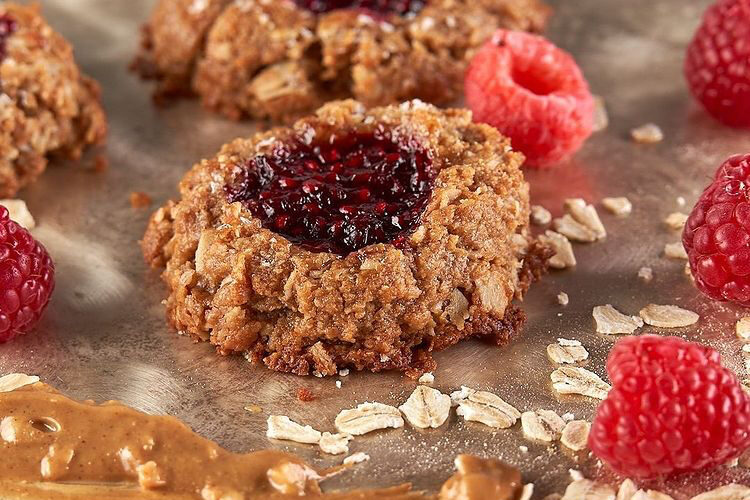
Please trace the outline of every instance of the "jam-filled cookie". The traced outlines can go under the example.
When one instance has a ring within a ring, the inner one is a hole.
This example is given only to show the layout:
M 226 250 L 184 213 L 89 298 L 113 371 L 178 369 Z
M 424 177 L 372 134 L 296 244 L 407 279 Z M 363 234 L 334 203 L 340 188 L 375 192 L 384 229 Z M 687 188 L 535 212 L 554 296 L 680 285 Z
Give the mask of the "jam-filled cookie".
M 288 128 L 278 128 L 226 144 L 217 156 L 197 164 L 180 182 L 180 201 L 169 202 L 153 214 L 141 246 L 148 263 L 166 268 L 162 276 L 168 287 L 167 314 L 173 328 L 214 344 L 222 354 L 240 353 L 277 371 L 331 375 L 343 368 L 378 370 L 397 369 L 415 374 L 434 366 L 430 353 L 447 347 L 467 337 L 483 337 L 502 345 L 518 330 L 525 317 L 514 303 L 546 266 L 547 249 L 526 238 L 529 215 L 528 188 L 520 169 L 523 159 L 493 127 L 472 123 L 470 111 L 438 109 L 418 101 L 368 111 L 360 102 L 334 101 Z
M 542 30 L 550 10 L 537 0 L 160 0 L 143 30 L 142 49 L 133 66 L 144 76 L 158 79 L 157 97 L 173 94 L 197 93 L 208 107 L 234 118 L 246 116 L 279 120 L 299 116 L 334 98 L 354 97 L 368 106 L 389 104 L 415 98 L 438 104 L 450 103 L 461 95 L 463 77 L 469 58 L 498 27 L 536 31 Z
M 13 197 L 16 192 L 36 179 L 45 170 L 50 154 L 77 158 L 85 147 L 102 141 L 106 133 L 106 118 L 100 103 L 98 85 L 80 72 L 74 59 L 72 49 L 68 42 L 51 28 L 42 17 L 37 7 L 27 7 L 4 1 L 0 6 L 0 197 Z

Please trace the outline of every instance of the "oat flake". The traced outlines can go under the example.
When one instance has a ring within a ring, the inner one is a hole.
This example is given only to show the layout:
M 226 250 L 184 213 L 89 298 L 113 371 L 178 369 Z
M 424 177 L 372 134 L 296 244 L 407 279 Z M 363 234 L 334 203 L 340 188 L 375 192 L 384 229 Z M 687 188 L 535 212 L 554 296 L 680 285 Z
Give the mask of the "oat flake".
M 553 383 L 553 387 L 559 394 L 575 394 L 582 395 L 602 400 L 606 398 L 611 386 L 605 382 L 596 374 L 584 368 L 569 366 L 563 366 L 552 372 L 551 377 Z
M 643 280 L 647 282 L 649 282 L 653 280 L 653 272 L 652 268 L 643 266 L 639 269 L 638 273 L 638 277 Z
M 320 449 L 325 453 L 335 455 L 349 453 L 348 443 L 353 438 L 351 435 L 344 433 L 333 434 L 328 432 L 323 432 L 319 442 Z
M 564 207 L 569 212 L 573 219 L 583 225 L 594 233 L 596 240 L 600 240 L 606 237 L 606 231 L 597 212 L 595 207 L 581 198 L 565 199 Z
M 523 486 L 522 492 L 520 497 L 519 500 L 531 500 L 534 490 L 534 485 L 535 484 L 531 483 Z
M 31 376 L 20 373 L 13 373 L 0 377 L 0 393 L 5 392 L 10 392 L 25 386 L 36 383 L 40 380 L 38 376 Z
M 736 333 L 739 338 L 744 341 L 750 341 L 750 316 L 744 317 L 737 321 L 736 326 Z
M 558 339 L 558 344 L 551 344 L 547 346 L 547 354 L 552 361 L 558 364 L 574 364 L 588 359 L 589 355 L 588 351 L 577 341 L 565 341 L 565 339 Z
M 305 426 L 293 421 L 286 416 L 273 415 L 268 417 L 267 424 L 268 426 L 266 435 L 270 439 L 286 440 L 308 444 L 318 444 L 321 438 L 321 433 L 310 426 Z
M 365 462 L 370 460 L 370 457 L 367 453 L 359 452 L 347 457 L 343 460 L 343 464 L 348 466 L 354 465 Z
M 666 244 L 664 250 L 664 254 L 667 258 L 674 259 L 687 260 L 688 256 L 686 250 L 681 242 L 675 242 Z
M 358 405 L 356 408 L 341 411 L 335 419 L 335 426 L 339 431 L 353 435 L 362 435 L 377 430 L 389 428 L 398 428 L 403 427 L 404 421 L 399 410 L 392 406 L 374 402 L 369 402 Z
M 635 142 L 643 144 L 652 144 L 661 142 L 664 138 L 663 132 L 660 127 L 652 123 L 647 123 L 631 130 L 631 137 Z
M 547 442 L 553 442 L 559 439 L 566 424 L 558 414 L 550 410 L 525 411 L 521 416 L 521 422 L 524 435 L 529 439 Z
M 418 383 L 423 384 L 425 384 L 429 385 L 434 383 L 435 379 L 434 374 L 431 372 L 426 372 L 428 373 L 424 373 L 418 380 Z
M 679 230 L 683 229 L 688 219 L 688 215 L 681 212 L 673 212 L 665 218 L 664 222 L 670 229 Z
M 628 198 L 624 197 L 607 197 L 602 200 L 602 206 L 610 212 L 615 215 L 623 217 L 632 214 L 632 203 Z
M 748 500 L 750 497 L 750 489 L 749 487 L 736 484 L 730 484 L 693 497 L 691 500 Z
M 586 449 L 591 425 L 590 423 L 582 420 L 574 420 L 569 422 L 568 422 L 562 432 L 561 439 L 562 444 L 573 451 L 581 451 Z
M 25 202 L 20 199 L 4 199 L 0 201 L 0 205 L 5 206 L 8 210 L 10 219 L 16 222 L 27 229 L 32 229 L 37 225 Z
M 514 407 L 503 400 L 499 397 L 491 393 L 483 391 L 476 391 L 465 386 L 459 391 L 453 392 L 450 397 L 454 405 L 458 405 L 457 414 L 466 420 L 479 422 L 491 427 L 498 428 L 508 428 L 514 425 L 521 416 L 521 413 Z
M 415 389 L 406 402 L 402 405 L 399 408 L 410 423 L 417 428 L 435 428 L 439 427 L 445 423 L 449 415 L 451 406 L 451 398 L 437 390 L 427 386 L 421 385 Z
M 620 312 L 610 304 L 594 307 L 592 313 L 594 319 L 596 323 L 596 329 L 597 333 L 610 334 L 632 334 L 639 328 L 643 326 L 644 322 L 640 317 L 626 315 Z
M 531 205 L 531 220 L 534 224 L 542 226 L 547 225 L 551 222 L 552 218 L 550 211 L 544 207 L 539 205 Z
M 617 493 L 616 500 L 632 500 L 633 495 L 635 495 L 638 489 L 634 482 L 630 479 L 625 479 L 621 484 Z
M 642 490 L 638 490 L 631 498 L 631 500 L 674 500 L 673 497 L 657 491 L 651 490 L 646 491 Z
M 553 231 L 547 230 L 544 235 L 539 235 L 539 240 L 544 244 L 550 247 L 555 253 L 548 262 L 551 268 L 558 269 L 563 269 L 576 266 L 577 262 L 570 242 L 567 237 L 559 233 Z
M 558 303 L 563 306 L 567 306 L 569 303 L 569 298 L 568 294 L 564 292 L 560 292 L 557 296 Z
M 554 229 L 559 233 L 565 236 L 570 240 L 579 242 L 590 243 L 597 240 L 597 236 L 595 232 L 588 227 L 575 220 L 570 214 L 566 214 L 561 218 L 554 219 L 553 224 Z
M 658 327 L 665 328 L 676 328 L 689 326 L 697 323 L 700 317 L 694 312 L 672 305 L 662 305 L 650 304 L 641 310 L 639 314 L 647 324 Z
M 575 481 L 568 486 L 564 495 L 561 500 L 615 500 L 615 492 L 611 487 L 585 479 Z

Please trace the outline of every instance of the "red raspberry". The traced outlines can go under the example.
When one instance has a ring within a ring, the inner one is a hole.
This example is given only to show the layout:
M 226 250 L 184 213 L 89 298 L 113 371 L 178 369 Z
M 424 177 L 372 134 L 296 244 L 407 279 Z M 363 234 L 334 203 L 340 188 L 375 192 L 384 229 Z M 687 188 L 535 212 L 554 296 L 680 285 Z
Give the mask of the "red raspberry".
M 723 464 L 741 455 L 750 445 L 750 396 L 743 389 L 733 373 L 722 366 L 719 353 L 708 347 L 673 337 L 644 335 L 622 339 L 616 344 L 609 356 L 607 369 L 613 388 L 597 410 L 589 438 L 589 446 L 593 453 L 618 473 L 636 478 L 651 478 L 662 475 L 694 471 Z
M 727 125 L 738 127 L 750 127 L 750 0 L 720 0 L 705 12 L 702 25 L 696 33 L 688 49 L 684 70 L 690 89 L 695 96 L 714 117 Z
M 698 288 L 713 299 L 736 302 L 750 308 L 750 191 L 747 186 L 750 181 L 750 154 L 732 156 L 718 169 L 713 181 L 705 190 L 690 214 L 683 233 L 683 243 L 688 255 L 692 273 Z
M 592 132 L 594 120 L 594 101 L 587 82 L 573 57 L 542 37 L 522 32 L 499 30 L 485 46 L 481 48 L 470 64 L 465 81 L 465 97 L 476 121 L 490 124 L 512 140 L 513 148 L 525 154 L 530 165 L 538 167 L 546 167 L 565 160 L 577 151 Z
M 28 231 L 10 219 L 8 210 L 0 205 L 0 342 L 5 342 L 27 332 L 38 320 L 48 303 L 54 287 L 54 264 L 46 250 Z

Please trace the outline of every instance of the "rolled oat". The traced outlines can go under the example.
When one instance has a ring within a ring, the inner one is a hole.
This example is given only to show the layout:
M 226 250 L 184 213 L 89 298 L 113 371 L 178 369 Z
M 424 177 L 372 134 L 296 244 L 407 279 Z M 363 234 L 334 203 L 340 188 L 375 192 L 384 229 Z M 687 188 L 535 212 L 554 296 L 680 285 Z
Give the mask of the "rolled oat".
M 491 393 L 483 391 L 476 391 L 467 387 L 462 387 L 460 391 L 453 392 L 450 397 L 454 405 L 458 405 L 457 414 L 466 420 L 479 422 L 491 427 L 498 428 L 508 428 L 515 425 L 516 421 L 521 417 L 521 413 L 514 407 L 503 400 L 499 397 Z
M 399 410 L 392 406 L 374 402 L 369 402 L 358 405 L 356 408 L 341 411 L 335 419 L 335 426 L 341 432 L 353 435 L 361 435 L 378 430 L 389 428 L 398 428 L 403 427 L 404 421 Z
M 559 439 L 566 424 L 558 414 L 550 410 L 525 411 L 521 416 L 521 421 L 523 433 L 527 438 L 547 442 L 553 442 Z
M 644 322 L 640 317 L 626 315 L 620 312 L 610 304 L 594 307 L 592 313 L 594 319 L 596 323 L 596 329 L 597 333 L 610 334 L 632 334 L 639 328 L 643 326 Z
M 653 326 L 664 328 L 676 328 L 689 326 L 697 323 L 700 317 L 697 313 L 672 305 L 662 305 L 650 304 L 641 310 L 639 314 L 646 323 Z
M 401 411 L 410 423 L 417 428 L 435 428 L 439 427 L 445 423 L 449 415 L 451 406 L 451 398 L 437 390 L 427 386 L 421 385 L 416 388 L 405 403 L 399 407 Z
M 553 383 L 553 387 L 559 394 L 575 394 L 582 395 L 602 400 L 606 398 L 611 386 L 605 382 L 596 374 L 584 368 L 571 366 L 563 366 L 552 372 L 551 377 Z

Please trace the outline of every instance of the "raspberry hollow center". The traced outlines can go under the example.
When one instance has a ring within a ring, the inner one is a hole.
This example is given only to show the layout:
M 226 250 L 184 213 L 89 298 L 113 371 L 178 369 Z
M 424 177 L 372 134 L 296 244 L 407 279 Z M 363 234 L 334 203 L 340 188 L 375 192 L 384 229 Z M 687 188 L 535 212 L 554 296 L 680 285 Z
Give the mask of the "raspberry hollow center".
M 362 9 L 385 15 L 391 14 L 402 15 L 415 14 L 422 10 L 426 3 L 426 0 L 294 0 L 297 5 L 318 14 L 340 9 Z
M 309 144 L 299 140 L 276 147 L 272 154 L 260 155 L 246 162 L 233 182 L 225 188 L 229 203 L 242 202 L 265 227 L 312 251 L 344 255 L 376 243 L 398 243 L 418 225 L 431 193 L 436 174 L 429 154 L 413 140 L 393 141 L 383 132 L 372 133 L 352 133 Z

